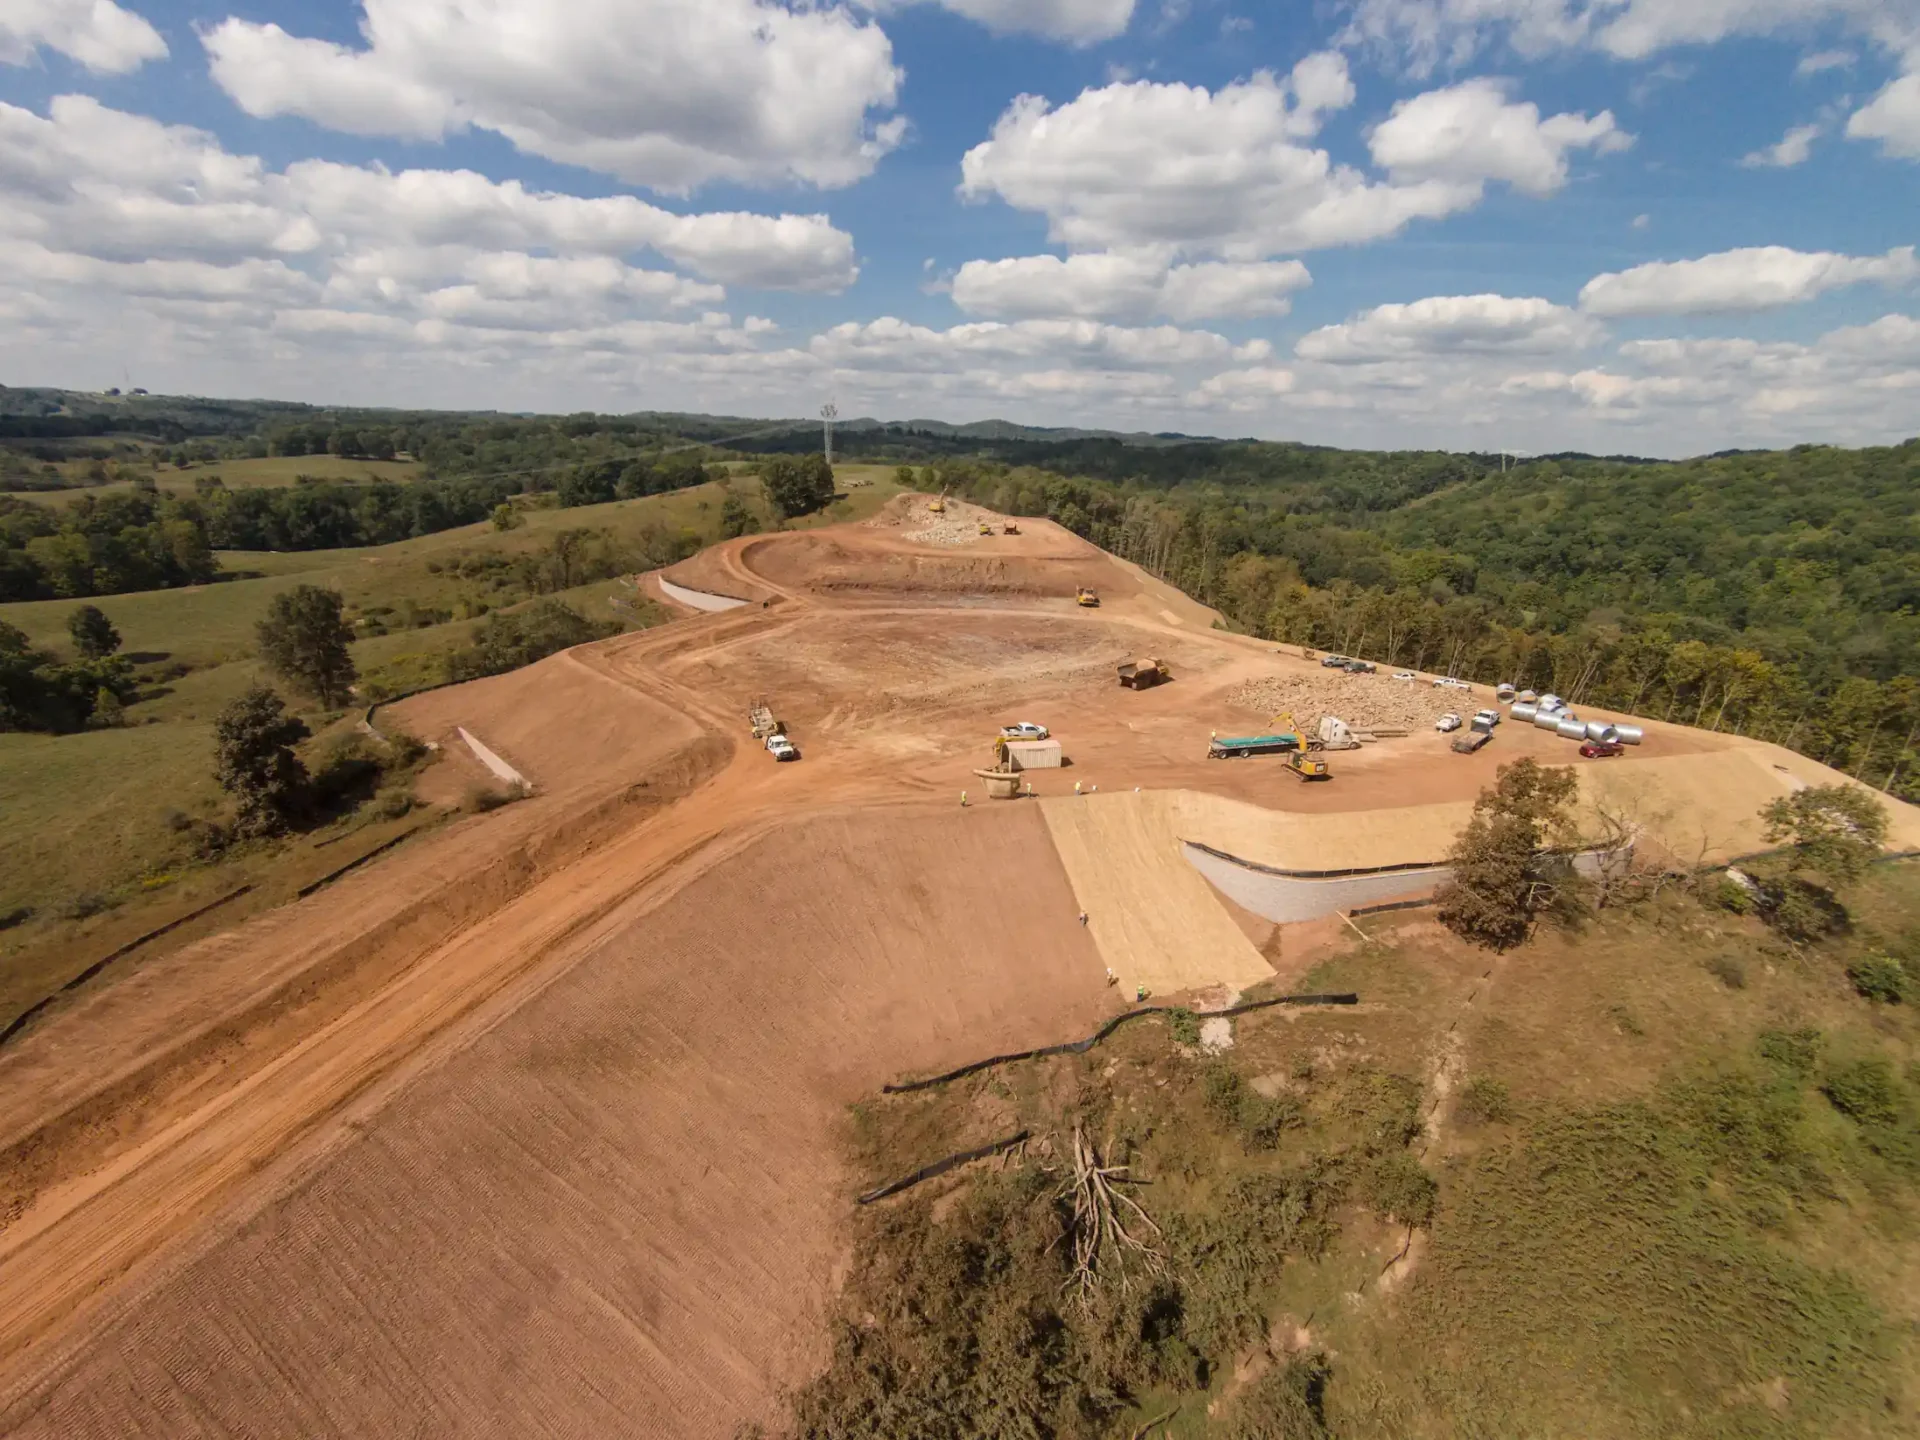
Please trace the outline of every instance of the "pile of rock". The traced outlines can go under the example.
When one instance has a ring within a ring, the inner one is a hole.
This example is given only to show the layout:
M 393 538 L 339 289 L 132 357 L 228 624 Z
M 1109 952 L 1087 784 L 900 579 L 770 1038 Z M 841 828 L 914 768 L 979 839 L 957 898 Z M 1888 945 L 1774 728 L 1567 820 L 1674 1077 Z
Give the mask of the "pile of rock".
M 1228 694 L 1230 703 L 1268 716 L 1291 713 L 1299 725 L 1312 732 L 1322 715 L 1337 715 L 1355 729 L 1429 729 L 1442 713 L 1470 708 L 1466 692 L 1434 690 L 1427 682 L 1394 681 L 1384 672 L 1362 676 L 1327 670 L 1317 674 L 1278 674 L 1246 682 Z

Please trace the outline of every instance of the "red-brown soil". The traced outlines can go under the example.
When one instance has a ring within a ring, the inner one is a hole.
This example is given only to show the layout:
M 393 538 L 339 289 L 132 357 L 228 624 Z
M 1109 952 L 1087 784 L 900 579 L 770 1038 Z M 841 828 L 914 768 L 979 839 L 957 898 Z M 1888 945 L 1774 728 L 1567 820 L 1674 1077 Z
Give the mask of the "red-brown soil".
M 582 648 L 514 675 L 433 693 L 382 713 L 450 749 L 443 784 L 474 777 L 447 738 L 463 725 L 534 782 L 534 798 L 430 832 L 308 899 L 146 963 L 51 1013 L 0 1054 L 0 1431 L 39 1435 L 526 1434 L 725 1436 L 817 1358 L 851 1183 L 834 1162 L 840 1109 L 894 1074 L 1080 1033 L 1113 999 L 1039 806 L 957 807 L 1000 722 L 1038 719 L 1062 737 L 1072 767 L 1030 775 L 1038 792 L 1179 787 L 1324 816 L 1470 799 L 1512 755 L 1573 759 L 1567 744 L 1515 725 L 1479 756 L 1458 757 L 1431 731 L 1332 758 L 1336 780 L 1308 787 L 1274 764 L 1206 761 L 1206 737 L 1262 725 L 1229 698 L 1250 679 L 1315 667 L 1214 627 L 1211 613 L 1051 525 L 944 547 L 911 540 L 920 516 L 905 501 L 881 524 L 729 541 L 672 572 L 679 583 L 767 601 Z M 788 723 L 806 758 L 778 766 L 745 735 L 744 708 L 764 696 Z M 1645 748 L 1615 766 L 1727 750 L 1727 738 L 1651 724 Z M 1140 653 L 1165 658 L 1174 683 L 1139 695 L 1117 687 L 1113 666 Z M 1087 611 L 1070 597 L 1089 582 L 1106 603 Z

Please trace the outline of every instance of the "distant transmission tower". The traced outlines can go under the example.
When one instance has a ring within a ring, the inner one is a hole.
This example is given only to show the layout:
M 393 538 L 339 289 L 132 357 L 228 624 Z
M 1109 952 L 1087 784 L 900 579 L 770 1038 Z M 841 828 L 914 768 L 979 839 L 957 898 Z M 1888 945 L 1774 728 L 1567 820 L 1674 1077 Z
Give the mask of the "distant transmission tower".
M 830 466 L 833 461 L 833 433 L 838 414 L 837 406 L 830 402 L 821 409 L 820 413 L 823 423 L 823 432 L 824 454 L 826 462 Z

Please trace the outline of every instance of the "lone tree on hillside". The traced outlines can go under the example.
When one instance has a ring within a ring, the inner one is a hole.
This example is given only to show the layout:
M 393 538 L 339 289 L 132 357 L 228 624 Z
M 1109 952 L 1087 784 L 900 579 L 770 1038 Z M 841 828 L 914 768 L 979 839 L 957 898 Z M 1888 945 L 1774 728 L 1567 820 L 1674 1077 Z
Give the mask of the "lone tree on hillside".
M 70 614 L 68 624 L 69 632 L 78 653 L 90 662 L 104 659 L 118 651 L 122 642 L 121 637 L 109 618 L 97 607 L 89 604 L 81 606 Z
M 797 459 L 783 456 L 767 461 L 761 470 L 762 480 L 769 499 L 782 517 L 789 518 L 816 512 L 832 502 L 835 494 L 835 479 L 832 467 L 820 453 Z
M 1819 876 L 1836 889 L 1860 880 L 1881 852 L 1889 830 L 1886 811 L 1872 795 L 1859 786 L 1836 784 L 1802 789 L 1768 804 L 1760 811 L 1768 842 L 1789 841 L 1791 869 Z
M 343 705 L 358 675 L 349 648 L 354 633 L 342 618 L 342 597 L 336 592 L 308 584 L 273 598 L 266 618 L 255 627 L 261 655 L 271 672 L 330 708 Z
M 1571 769 L 1543 767 L 1529 757 L 1500 766 L 1495 785 L 1478 796 L 1472 817 L 1450 852 L 1451 879 L 1439 891 L 1439 919 L 1449 930 L 1470 943 L 1502 952 L 1528 938 L 1541 911 L 1565 899 L 1568 892 L 1567 866 L 1544 850 L 1550 837 L 1567 826 L 1578 783 Z
M 238 810 L 234 830 L 247 839 L 284 832 L 307 801 L 309 790 L 308 771 L 291 747 L 311 733 L 302 719 L 287 713 L 282 699 L 270 689 L 256 685 L 225 707 L 215 719 L 216 777 L 221 787 L 234 797 Z

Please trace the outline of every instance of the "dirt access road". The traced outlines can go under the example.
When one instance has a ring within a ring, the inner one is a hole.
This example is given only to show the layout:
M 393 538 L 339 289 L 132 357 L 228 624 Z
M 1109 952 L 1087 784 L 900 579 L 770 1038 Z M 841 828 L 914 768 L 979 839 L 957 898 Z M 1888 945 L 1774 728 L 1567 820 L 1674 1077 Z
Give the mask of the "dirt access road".
M 43 1435 L 440 1434 L 727 1435 L 817 1362 L 848 1195 L 832 1156 L 842 1109 L 891 1076 L 1077 1033 L 1116 1003 L 1092 927 L 1039 806 L 957 806 L 997 722 L 1038 718 L 1064 737 L 1074 768 L 1034 777 L 1042 793 L 1066 798 L 1074 785 L 1204 791 L 1316 817 L 1361 810 L 1390 837 L 1394 808 L 1471 799 L 1499 757 L 1450 757 L 1436 735 L 1339 758 L 1336 784 L 1307 787 L 1276 769 L 1205 762 L 1205 734 L 1259 723 L 1229 698 L 1251 679 L 1314 668 L 1212 628 L 1213 614 L 1052 526 L 957 545 L 917 545 L 907 504 L 881 524 L 728 542 L 667 577 L 759 603 L 688 619 L 394 707 L 394 718 L 439 741 L 464 725 L 534 783 L 537 798 L 452 826 L 314 898 L 150 965 L 37 1027 L 0 1057 L 5 1230 L 0 1231 L 0 1432 Z M 781 767 L 742 739 L 745 705 L 764 694 L 793 729 L 806 760 Z M 1138 696 L 1116 687 L 1113 664 L 1138 652 L 1163 656 L 1176 683 Z M 1673 756 L 1726 742 L 1653 726 L 1646 754 Z M 1212 905 L 1203 888 L 1167 885 L 1167 904 Z M 1074 586 L 1102 589 L 1099 611 L 1074 607 Z

